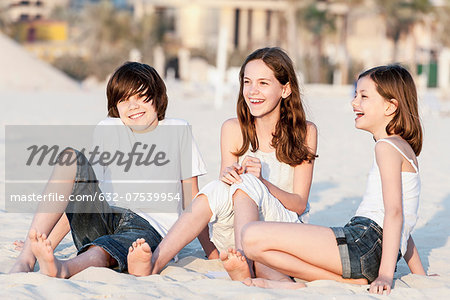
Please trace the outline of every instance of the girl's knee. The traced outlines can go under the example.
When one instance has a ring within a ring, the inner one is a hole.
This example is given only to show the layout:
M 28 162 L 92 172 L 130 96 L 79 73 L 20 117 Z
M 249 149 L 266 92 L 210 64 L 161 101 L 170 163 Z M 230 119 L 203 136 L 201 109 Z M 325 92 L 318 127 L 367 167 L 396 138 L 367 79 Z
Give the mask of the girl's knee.
M 210 216 L 212 213 L 211 205 L 210 205 L 208 197 L 204 194 L 200 194 L 195 198 L 193 200 L 191 208 L 197 212 L 201 212 L 201 213 L 206 215 L 207 214 L 210 218 Z
M 203 208 L 207 206 L 209 209 L 209 202 L 208 197 L 204 194 L 200 194 L 195 197 L 192 202 L 192 207 L 203 207 Z
M 267 238 L 263 233 L 261 229 L 262 222 L 253 222 L 246 224 L 243 228 L 241 232 L 241 240 L 242 246 L 246 256 L 252 259 L 258 256 L 258 253 L 262 251 L 263 240 Z
M 237 201 L 248 200 L 252 200 L 250 196 L 244 191 L 241 189 L 237 189 L 233 194 L 232 196 L 233 204 Z
M 267 187 L 257 178 L 251 174 L 242 174 L 241 177 L 244 182 L 234 185 L 234 191 L 232 197 L 233 203 L 236 201 L 242 201 L 251 200 L 259 207 L 261 206 L 261 202 L 264 197 L 264 195 L 269 193 Z

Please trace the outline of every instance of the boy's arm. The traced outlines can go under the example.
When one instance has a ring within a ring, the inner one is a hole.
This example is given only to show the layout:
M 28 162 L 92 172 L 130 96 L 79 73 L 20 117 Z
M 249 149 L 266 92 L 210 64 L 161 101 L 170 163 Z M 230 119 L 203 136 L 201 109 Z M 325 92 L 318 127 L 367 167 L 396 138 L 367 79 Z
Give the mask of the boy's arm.
M 421 275 L 426 275 L 426 273 L 424 269 L 418 252 L 414 242 L 412 236 L 410 236 L 407 243 L 407 250 L 404 256 L 405 261 L 406 261 L 411 272 L 411 273 Z
M 184 210 L 191 205 L 193 199 L 199 191 L 198 186 L 198 178 L 199 177 L 195 176 L 184 180 L 182 180 L 182 185 L 183 195 L 182 200 L 183 198 L 183 210 Z
M 182 180 L 183 190 L 183 209 L 185 209 L 191 205 L 193 199 L 199 191 L 198 186 L 198 180 L 197 176 L 184 180 Z M 215 259 L 219 258 L 219 253 L 215 246 L 210 240 L 209 233 L 209 229 L 208 224 L 197 237 L 208 259 Z

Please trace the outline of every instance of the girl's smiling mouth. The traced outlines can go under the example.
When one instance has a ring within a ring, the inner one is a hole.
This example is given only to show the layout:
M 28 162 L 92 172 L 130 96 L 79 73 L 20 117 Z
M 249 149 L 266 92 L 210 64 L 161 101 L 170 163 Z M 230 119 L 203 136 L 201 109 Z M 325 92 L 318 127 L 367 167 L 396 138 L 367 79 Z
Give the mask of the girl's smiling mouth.
M 250 103 L 255 104 L 263 103 L 265 101 L 261 99 L 253 99 L 251 98 L 249 99 Z
M 363 115 L 364 117 L 364 113 L 360 111 L 354 110 L 354 111 L 356 115 L 356 119 L 358 119 L 362 117 Z

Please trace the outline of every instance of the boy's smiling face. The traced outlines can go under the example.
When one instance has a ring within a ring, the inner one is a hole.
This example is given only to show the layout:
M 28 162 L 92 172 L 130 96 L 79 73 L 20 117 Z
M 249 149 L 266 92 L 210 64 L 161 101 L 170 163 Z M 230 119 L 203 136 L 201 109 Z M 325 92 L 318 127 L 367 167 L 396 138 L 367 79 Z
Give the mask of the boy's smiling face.
M 121 121 L 133 131 L 136 132 L 145 132 L 153 130 L 158 124 L 158 118 L 153 103 L 153 99 L 145 103 L 146 96 L 144 95 L 135 94 L 127 99 L 122 100 L 117 103 L 117 108 Z

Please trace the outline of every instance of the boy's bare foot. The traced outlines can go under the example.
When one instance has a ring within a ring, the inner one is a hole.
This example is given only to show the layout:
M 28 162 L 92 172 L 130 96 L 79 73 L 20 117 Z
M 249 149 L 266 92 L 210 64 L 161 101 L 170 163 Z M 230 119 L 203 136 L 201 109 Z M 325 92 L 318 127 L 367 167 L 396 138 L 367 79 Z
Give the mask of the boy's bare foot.
M 150 246 L 144 241 L 146 240 L 141 238 L 134 241 L 131 247 L 130 245 L 129 252 L 127 258 L 128 270 L 129 274 L 137 276 L 147 276 L 151 274 L 151 262 L 152 254 Z
M 307 286 L 303 283 L 299 282 L 287 281 L 279 281 L 271 280 L 260 278 L 247 278 L 242 282 L 248 286 L 253 286 L 270 289 L 297 289 L 306 287 Z
M 34 255 L 38 259 L 40 269 L 40 273 L 51 277 L 66 278 L 66 277 L 61 270 L 63 269 L 63 265 L 60 261 L 55 258 L 51 244 L 46 235 L 38 233 L 35 229 L 30 229 L 28 238 L 29 238 L 31 244 L 31 248 Z
M 231 279 L 234 280 L 242 281 L 247 278 L 251 277 L 248 263 L 246 257 L 241 254 L 240 252 L 235 249 L 230 248 L 227 252 L 220 252 L 220 258 L 226 271 L 227 271 Z

